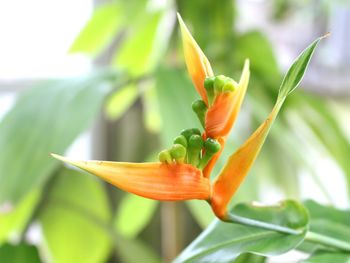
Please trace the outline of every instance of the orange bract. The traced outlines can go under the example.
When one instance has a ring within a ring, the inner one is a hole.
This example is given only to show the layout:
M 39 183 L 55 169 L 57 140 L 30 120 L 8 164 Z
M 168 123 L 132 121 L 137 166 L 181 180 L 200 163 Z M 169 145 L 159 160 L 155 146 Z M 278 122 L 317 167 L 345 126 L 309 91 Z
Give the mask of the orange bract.
M 73 161 L 58 155 L 52 154 L 52 156 L 60 160 L 71 164 L 95 175 L 101 178 L 115 186 L 125 191 L 139 195 L 147 198 L 166 201 L 174 201 L 196 199 L 208 200 L 210 196 L 210 187 L 209 180 L 203 177 L 202 173 L 199 169 L 187 164 L 173 164 L 151 163 L 130 163 L 118 162 L 96 161 Z
M 180 15 L 178 13 L 178 18 L 180 25 L 182 36 L 184 52 L 185 59 L 188 71 L 196 88 L 197 91 L 205 103 L 208 104 L 208 101 L 205 88 L 204 87 L 204 82 L 205 78 L 209 76 L 213 76 L 213 72 L 208 60 L 192 36 L 187 28 Z
M 254 162 L 265 140 L 271 126 L 279 110 L 280 104 L 277 104 L 269 116 L 235 153 L 230 156 L 223 169 L 222 169 L 212 187 L 212 195 L 211 204 L 214 212 L 219 218 L 224 219 L 227 214 L 227 207 L 231 199 L 243 181 L 249 171 L 250 168 Z

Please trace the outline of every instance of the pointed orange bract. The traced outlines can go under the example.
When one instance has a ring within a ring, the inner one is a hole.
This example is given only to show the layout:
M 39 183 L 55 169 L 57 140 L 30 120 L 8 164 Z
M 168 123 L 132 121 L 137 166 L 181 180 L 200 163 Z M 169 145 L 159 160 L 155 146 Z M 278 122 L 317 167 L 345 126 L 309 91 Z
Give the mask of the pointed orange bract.
M 211 201 L 212 208 L 218 218 L 225 219 L 227 212 L 227 207 L 232 197 L 244 179 L 255 160 L 268 134 L 270 128 L 273 122 L 276 117 L 282 103 L 278 103 L 265 121 L 248 139 L 234 154 L 230 156 L 223 169 L 222 169 L 213 185 L 213 195 Z
M 97 176 L 117 187 L 128 192 L 151 199 L 167 201 L 175 201 L 197 199 L 208 200 L 210 196 L 210 184 L 208 179 L 203 177 L 202 172 L 193 166 L 186 164 L 173 164 L 151 163 L 130 163 L 118 162 L 96 161 L 73 161 L 58 155 L 52 154 L 52 156 L 62 161 L 73 165 Z
M 249 80 L 250 71 L 249 70 L 249 60 L 246 60 L 244 66 L 241 78 L 236 91 L 228 93 L 224 92 L 218 95 L 217 96 L 212 106 L 208 110 L 206 117 L 205 128 L 207 136 L 213 138 L 224 137 L 228 135 L 237 117 L 243 101 L 247 88 Z
M 205 78 L 209 76 L 213 76 L 213 72 L 210 64 L 208 60 L 199 46 L 196 42 L 187 28 L 180 15 L 178 13 L 178 18 L 180 25 L 182 37 L 184 52 L 185 59 L 188 71 L 196 88 L 197 92 L 198 92 L 205 103 L 208 104 L 208 101 L 205 88 L 204 87 L 204 82 Z

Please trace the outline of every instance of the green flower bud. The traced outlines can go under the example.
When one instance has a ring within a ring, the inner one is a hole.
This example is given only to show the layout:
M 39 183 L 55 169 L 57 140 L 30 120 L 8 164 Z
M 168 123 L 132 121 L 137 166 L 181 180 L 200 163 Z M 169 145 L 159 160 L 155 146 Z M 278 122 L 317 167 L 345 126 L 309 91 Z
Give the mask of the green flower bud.
M 215 77 L 214 86 L 215 95 L 216 94 L 221 93 L 224 85 L 225 85 L 227 81 L 227 77 L 226 77 L 223 75 L 219 75 Z
M 207 107 L 204 101 L 202 100 L 197 100 L 192 103 L 192 108 L 194 112 L 195 112 L 203 127 L 204 129 L 205 127 L 205 118 L 207 110 Z
M 187 140 L 185 136 L 181 135 L 180 135 L 176 137 L 173 141 L 174 144 L 178 144 L 183 145 L 186 149 L 187 147 Z
M 191 131 L 192 129 L 192 134 L 201 135 L 201 133 L 199 129 L 197 128 L 192 128 Z
M 234 92 L 237 88 L 238 85 L 234 80 L 230 79 L 231 80 L 226 82 L 226 83 L 223 87 L 223 92 Z
M 183 163 L 186 156 L 186 149 L 183 145 L 179 144 L 174 144 L 170 150 L 170 154 L 173 159 L 175 159 L 175 161 L 179 163 Z
M 193 164 L 191 165 L 197 166 L 203 145 L 203 140 L 201 136 L 196 134 L 195 134 L 190 137 L 188 145 L 188 163 Z
M 192 129 L 185 129 L 181 131 L 181 135 L 183 135 L 186 139 L 188 141 L 190 137 L 194 134 L 201 135 L 201 133 L 199 129 L 195 128 L 190 128 Z
M 207 77 L 204 81 L 204 87 L 206 90 L 206 92 L 208 100 L 208 104 L 211 105 L 214 99 L 214 85 L 215 77 Z
M 218 152 L 219 150 L 220 152 L 221 147 L 220 143 L 218 141 L 211 138 L 209 138 L 205 141 L 204 146 L 206 152 L 214 154 Z
M 221 147 L 220 143 L 216 140 L 209 138 L 205 141 L 204 146 L 205 151 L 204 155 L 201 160 L 198 167 L 200 169 L 204 169 L 210 160 L 216 153 L 220 151 Z
M 165 150 L 161 151 L 158 155 L 158 158 L 160 162 L 170 164 L 172 163 L 172 158 L 170 153 L 169 150 Z
M 214 83 L 215 77 L 207 77 L 204 81 L 204 85 L 205 89 L 210 89 L 214 87 Z

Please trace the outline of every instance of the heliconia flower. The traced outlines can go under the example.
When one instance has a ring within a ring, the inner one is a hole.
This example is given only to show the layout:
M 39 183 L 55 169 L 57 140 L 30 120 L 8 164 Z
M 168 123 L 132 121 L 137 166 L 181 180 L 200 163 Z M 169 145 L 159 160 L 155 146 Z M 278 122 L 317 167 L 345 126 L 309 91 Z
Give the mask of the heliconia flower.
M 52 156 L 62 161 L 73 165 L 97 176 L 117 187 L 128 192 L 148 198 L 165 201 L 176 201 L 196 199 L 205 200 L 210 204 L 216 216 L 222 220 L 235 222 L 227 208 L 234 194 L 245 178 L 254 162 L 285 99 L 299 84 L 317 44 L 322 38 L 315 40 L 299 57 L 291 67 L 282 83 L 276 103 L 268 117 L 237 151 L 229 157 L 225 165 L 214 181 L 210 183 L 210 174 L 225 145 L 226 138 L 231 129 L 240 109 L 247 87 L 249 79 L 249 61 L 245 62 L 242 75 L 239 83 L 222 75 L 214 76 L 208 60 L 193 38 L 178 14 L 182 33 L 186 63 L 189 73 L 198 92 L 202 99 L 194 102 L 192 107 L 200 120 L 204 129 L 203 133 L 194 128 L 182 131 L 180 135 L 174 139 L 173 146 L 169 149 L 159 153 L 159 162 L 153 163 L 133 163 L 102 161 L 76 161 L 54 154 Z

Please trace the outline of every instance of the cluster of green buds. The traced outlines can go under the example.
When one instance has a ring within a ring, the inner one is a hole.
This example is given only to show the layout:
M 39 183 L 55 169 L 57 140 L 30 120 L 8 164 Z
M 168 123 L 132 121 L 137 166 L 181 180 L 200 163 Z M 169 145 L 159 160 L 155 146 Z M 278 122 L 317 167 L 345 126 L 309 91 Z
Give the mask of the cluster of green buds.
M 219 76 L 207 77 L 204 82 L 204 86 L 206 90 L 208 99 L 208 103 L 210 107 L 214 101 L 216 96 L 222 93 L 229 92 L 233 92 L 238 88 L 238 84 L 231 78 L 227 77 L 223 75 L 217 75 Z
M 215 100 L 216 96 L 217 96 L 222 93 L 234 92 L 237 89 L 238 85 L 234 80 L 230 78 L 223 75 L 217 75 L 219 76 L 208 77 L 205 79 L 204 84 L 207 94 L 209 107 L 212 105 Z M 195 113 L 200 121 L 200 122 L 205 129 L 205 117 L 208 110 L 208 107 L 204 101 L 200 99 L 198 99 L 192 103 L 192 108 Z
M 199 130 L 200 129 L 193 128 L 191 129 L 186 129 L 181 132 L 181 134 L 174 139 L 172 147 L 168 149 L 161 151 L 158 156 L 160 162 L 169 164 L 176 163 L 182 164 L 183 163 L 187 163 L 192 165 L 202 170 L 204 169 L 212 157 L 220 150 L 221 146 L 219 142 L 211 138 L 204 140 L 203 139 Z

